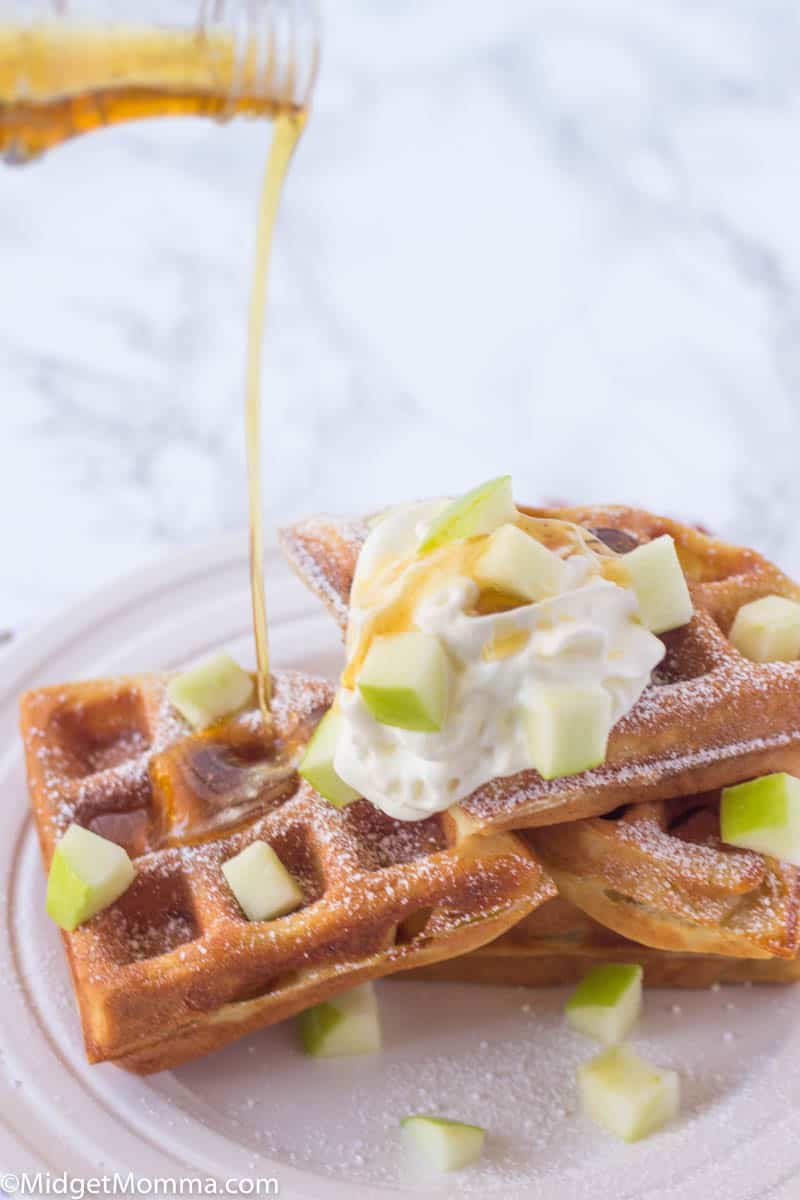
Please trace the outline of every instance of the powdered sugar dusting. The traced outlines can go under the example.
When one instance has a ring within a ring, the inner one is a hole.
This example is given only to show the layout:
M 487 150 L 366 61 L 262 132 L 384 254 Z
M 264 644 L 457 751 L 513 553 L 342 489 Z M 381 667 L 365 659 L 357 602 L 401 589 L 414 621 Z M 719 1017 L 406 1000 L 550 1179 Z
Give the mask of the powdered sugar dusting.
M 800 872 L 796 867 L 750 851 L 735 850 L 719 842 L 719 793 L 703 796 L 634 805 L 611 818 L 599 818 L 541 829 L 530 835 L 536 849 L 555 876 L 561 892 L 597 920 L 628 936 L 667 949 L 758 958 L 773 955 L 793 959 L 800 943 L 797 906 L 800 899 Z
M 173 1039 L 186 1029 L 215 1027 L 222 1042 L 243 1029 L 274 1020 L 358 979 L 388 973 L 421 956 L 447 956 L 452 936 L 466 950 L 506 926 L 553 891 L 536 860 L 519 840 L 507 837 L 480 842 L 486 853 L 460 854 L 440 818 L 402 827 L 360 800 L 341 811 L 326 802 L 294 771 L 311 730 L 332 699 L 332 685 L 299 672 L 284 672 L 274 677 L 271 737 L 264 738 L 260 716 L 252 711 L 236 715 L 225 727 L 192 734 L 168 705 L 165 675 L 45 689 L 26 698 L 23 712 L 32 793 L 46 852 L 51 852 L 59 829 L 74 818 L 122 841 L 134 859 L 137 873 L 129 889 L 111 906 L 69 935 L 77 991 L 92 987 L 92 1003 L 83 1014 L 102 1013 L 100 1028 L 87 1026 L 88 1041 L 103 1058 L 143 1053 L 149 1068 L 169 1065 Z M 255 840 L 265 840 L 300 886 L 304 901 L 297 910 L 268 922 L 247 922 L 225 880 L 221 865 Z M 94 773 L 87 746 L 110 746 L 119 759 L 119 745 L 133 748 L 133 757 Z
M 368 532 L 368 518 L 354 518 L 347 520 L 334 517 L 314 516 L 278 532 L 278 538 L 288 560 L 303 582 L 320 598 L 336 619 L 343 631 L 347 624 L 350 586 L 360 550 Z
M 696 613 L 690 625 L 667 636 L 668 656 L 662 672 L 612 732 L 607 762 L 596 770 L 545 782 L 534 771 L 492 781 L 464 801 L 462 806 L 479 825 L 507 827 L 546 823 L 563 811 L 569 819 L 605 811 L 641 798 L 636 793 L 659 784 L 662 793 L 695 791 L 736 780 L 737 767 L 756 775 L 764 761 L 767 769 L 790 769 L 800 761 L 800 663 L 750 663 L 733 648 L 724 633 L 741 603 L 772 592 L 797 598 L 798 587 L 755 551 L 723 543 L 691 527 L 636 509 L 608 505 L 534 510 L 535 515 L 571 521 L 592 528 L 600 526 L 622 530 L 643 542 L 666 533 L 674 537 L 692 590 Z M 283 532 L 282 542 L 290 561 L 303 579 L 321 596 L 344 629 L 353 571 L 368 527 L 364 520 L 313 516 Z
M 229 1052 L 225 1062 L 236 1089 L 199 1063 L 179 1071 L 180 1084 L 218 1109 L 234 1142 L 281 1162 L 379 1194 L 394 1188 L 464 1197 L 495 1196 L 504 1200 L 596 1200 L 599 1187 L 615 1200 L 640 1200 L 653 1188 L 675 1184 L 707 1162 L 709 1138 L 713 1138 L 720 1176 L 743 1135 L 790 1113 L 798 1088 L 780 1056 L 796 1020 L 797 999 L 792 990 L 766 989 L 738 992 L 736 1013 L 725 1007 L 731 992 L 645 992 L 643 1020 L 632 1036 L 632 1048 L 653 1062 L 679 1071 L 683 1097 L 678 1119 L 654 1136 L 633 1146 L 621 1145 L 590 1123 L 580 1111 L 575 1080 L 576 1068 L 598 1051 L 597 1045 L 568 1028 L 562 1015 L 566 992 L 406 983 L 400 978 L 378 985 L 385 1048 L 380 1055 L 330 1061 L 305 1059 L 290 1028 L 274 1029 Z M 479 1124 L 487 1129 L 486 1150 L 476 1164 L 442 1179 L 422 1163 L 398 1127 L 402 1117 L 423 1111 Z M 682 1015 L 671 1012 L 679 997 Z

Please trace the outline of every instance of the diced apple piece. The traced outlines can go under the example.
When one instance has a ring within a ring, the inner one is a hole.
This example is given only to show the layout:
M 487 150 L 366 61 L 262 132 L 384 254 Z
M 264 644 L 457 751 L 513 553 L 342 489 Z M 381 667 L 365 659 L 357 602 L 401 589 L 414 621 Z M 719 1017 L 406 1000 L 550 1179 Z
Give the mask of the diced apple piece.
M 359 798 L 359 793 L 343 781 L 336 772 L 334 766 L 335 751 L 341 717 L 335 709 L 330 709 L 321 720 L 308 744 L 305 754 L 298 768 L 299 772 L 316 790 L 322 796 L 337 808 L 342 808 Z
M 425 1158 L 439 1171 L 449 1171 L 461 1168 L 475 1161 L 482 1152 L 485 1140 L 485 1130 L 481 1127 L 445 1118 L 426 1115 L 411 1115 L 401 1120 L 401 1126 Z
M 756 662 L 779 661 L 792 661 L 800 657 L 800 604 L 796 602 L 777 595 L 770 595 L 743 605 L 738 611 L 729 634 L 732 644 L 745 657 Z
M 334 1057 L 375 1053 L 381 1049 L 382 1041 L 377 1000 L 373 985 L 367 982 L 350 991 L 313 1007 L 300 1014 L 299 1019 L 300 1032 L 305 1051 L 312 1056 Z
M 776 773 L 722 789 L 720 819 L 722 841 L 731 845 L 760 852 L 800 866 L 800 779 L 785 773 Z
M 612 715 L 610 695 L 598 684 L 585 686 L 551 685 L 538 689 L 527 715 L 529 746 L 532 764 L 544 780 L 574 774 L 597 766 L 605 760 Z
M 486 482 L 453 501 L 431 520 L 418 548 L 419 554 L 425 554 L 449 542 L 491 533 L 503 524 L 514 522 L 519 514 L 513 500 L 511 476 L 506 475 Z
M 638 1020 L 642 1005 L 642 966 L 631 964 L 613 963 L 598 966 L 589 971 L 568 1000 L 565 1010 L 569 1023 L 580 1032 L 610 1045 L 623 1041 Z
M 652 1133 L 677 1115 L 680 1095 L 680 1082 L 676 1072 L 652 1066 L 625 1047 L 611 1047 L 581 1066 L 578 1071 L 579 1089 L 584 1110 L 591 1119 L 616 1136 L 627 1142 L 636 1141 Z
M 685 624 L 692 618 L 693 606 L 687 583 L 671 536 L 663 535 L 622 556 L 622 563 L 630 583 L 637 595 L 641 619 L 646 627 L 655 634 L 660 634 Z
M 127 852 L 120 846 L 76 824 L 71 824 L 56 847 L 49 872 L 46 905 L 47 913 L 62 929 L 72 931 L 118 899 L 134 880 L 135 872 Z
M 564 562 L 559 556 L 513 524 L 504 524 L 491 535 L 486 549 L 476 563 L 475 578 L 480 586 L 533 602 L 556 594 L 561 590 L 564 576 Z
M 195 729 L 202 729 L 227 716 L 236 712 L 249 701 L 253 693 L 253 679 L 227 653 L 221 653 L 176 676 L 170 683 L 167 690 L 169 698 L 174 706 Z
M 243 912 L 250 921 L 268 921 L 293 911 L 303 903 L 304 894 L 296 880 L 287 870 L 271 846 L 264 841 L 256 841 L 222 865 L 222 871 Z
M 416 631 L 375 638 L 369 650 L 358 678 L 359 691 L 376 720 L 384 724 L 409 730 L 430 732 L 440 730 L 446 719 L 451 670 L 450 663 L 439 639 L 433 635 Z

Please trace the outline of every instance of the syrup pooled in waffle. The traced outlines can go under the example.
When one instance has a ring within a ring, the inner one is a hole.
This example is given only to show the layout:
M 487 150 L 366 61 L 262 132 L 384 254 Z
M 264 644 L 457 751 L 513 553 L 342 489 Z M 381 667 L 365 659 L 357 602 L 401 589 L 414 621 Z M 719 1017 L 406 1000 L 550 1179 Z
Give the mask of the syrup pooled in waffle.
M 612 550 L 626 550 L 664 534 L 673 536 L 696 610 L 690 623 L 664 636 L 667 653 L 639 701 L 611 732 L 606 763 L 590 771 L 546 781 L 532 770 L 490 782 L 460 803 L 465 818 L 476 829 L 505 830 L 549 825 L 612 811 L 620 805 L 700 793 L 774 771 L 800 769 L 800 662 L 754 663 L 742 657 L 726 636 L 740 605 L 770 593 L 800 600 L 800 588 L 755 551 L 726 544 L 689 526 L 630 507 L 524 508 L 528 515 L 573 522 L 594 531 Z M 281 532 L 282 548 L 302 579 L 321 597 L 342 628 L 346 628 L 350 588 L 360 548 L 368 531 L 367 521 L 319 517 L 306 520 Z
M 656 949 L 747 958 L 795 958 L 800 942 L 800 868 L 760 853 L 730 847 L 720 842 L 718 792 L 706 795 L 632 805 L 612 815 L 544 828 L 529 833 L 527 837 L 556 881 L 560 894 L 607 928 Z
M 135 881 L 117 902 L 65 936 L 90 1061 L 109 1060 L 143 1074 L 176 1065 L 363 981 L 472 949 L 501 933 L 556 890 L 524 843 L 512 835 L 476 839 L 457 819 L 445 816 L 401 825 L 361 800 L 337 811 L 298 776 L 295 767 L 310 734 L 332 699 L 330 684 L 289 671 L 274 678 L 274 740 L 267 746 L 259 714 L 253 710 L 200 734 L 192 733 L 168 703 L 165 676 L 139 676 L 41 689 L 22 698 L 22 718 L 30 791 L 45 863 L 49 867 L 56 842 L 73 820 L 125 846 L 135 863 Z M 267 841 L 301 885 L 306 899 L 301 909 L 269 922 L 247 922 L 223 877 L 221 864 L 258 838 Z
M 645 986 L 657 987 L 707 988 L 715 984 L 768 983 L 792 983 L 800 979 L 800 958 L 740 958 L 704 953 L 661 950 L 630 940 L 603 926 L 559 895 L 538 908 L 497 939 L 465 955 L 413 970 L 408 977 L 422 980 L 481 984 L 485 986 L 554 987 L 576 985 L 593 966 L 610 962 L 637 963 L 643 966 Z

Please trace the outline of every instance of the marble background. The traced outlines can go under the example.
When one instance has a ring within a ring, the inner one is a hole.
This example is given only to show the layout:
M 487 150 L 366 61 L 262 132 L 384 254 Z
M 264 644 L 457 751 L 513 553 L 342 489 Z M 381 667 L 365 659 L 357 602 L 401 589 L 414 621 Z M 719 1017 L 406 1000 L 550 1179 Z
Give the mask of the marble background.
M 518 496 L 632 501 L 698 519 L 733 537 L 754 540 L 788 566 L 800 570 L 800 407 L 800 16 L 793 0 L 326 0 L 326 49 L 316 107 L 286 195 L 273 280 L 265 377 L 268 510 L 271 524 L 314 509 L 360 509 L 411 496 L 458 490 L 501 471 L 513 471 Z M 29 168 L 0 169 L 0 629 L 29 627 L 88 590 L 139 563 L 244 523 L 241 412 L 245 309 L 256 200 L 268 136 L 267 126 L 155 122 L 76 141 Z

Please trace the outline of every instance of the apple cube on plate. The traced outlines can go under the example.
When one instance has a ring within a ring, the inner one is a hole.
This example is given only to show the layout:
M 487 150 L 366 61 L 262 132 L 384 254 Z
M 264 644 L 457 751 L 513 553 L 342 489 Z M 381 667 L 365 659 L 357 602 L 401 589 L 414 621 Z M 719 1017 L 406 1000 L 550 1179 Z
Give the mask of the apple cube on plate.
M 519 515 L 513 500 L 511 476 L 507 475 L 488 481 L 448 504 L 430 523 L 418 547 L 418 552 L 423 555 L 452 541 L 491 533 L 505 523 L 513 523 Z
M 565 564 L 559 556 L 513 524 L 504 524 L 490 536 L 486 549 L 475 564 L 475 579 L 481 587 L 508 594 L 530 603 L 558 593 L 562 586 Z
M 777 595 L 769 595 L 743 605 L 738 611 L 729 634 L 730 640 L 736 649 L 745 657 L 755 662 L 780 661 L 792 661 L 800 657 L 800 603 Z
M 243 912 L 250 921 L 268 921 L 287 914 L 300 906 L 304 900 L 304 894 L 298 883 L 285 867 L 271 846 L 263 841 L 255 841 L 222 865 L 222 871 Z
M 675 1117 L 679 1109 L 680 1081 L 676 1072 L 652 1066 L 626 1047 L 615 1046 L 608 1049 L 581 1066 L 578 1071 L 578 1083 L 583 1109 L 591 1119 L 623 1141 L 632 1142 L 647 1136 Z
M 251 698 L 254 686 L 252 678 L 227 653 L 220 653 L 175 677 L 168 686 L 167 693 L 172 704 L 195 730 L 205 728 L 241 709 Z
M 342 808 L 359 798 L 359 793 L 343 781 L 336 772 L 334 766 L 335 751 L 341 719 L 339 713 L 331 708 L 321 720 L 308 744 L 305 754 L 298 768 L 299 772 L 316 790 L 321 796 L 338 808 Z
M 377 1000 L 372 983 L 366 983 L 317 1005 L 300 1014 L 298 1019 L 301 1037 L 305 1051 L 309 1056 L 334 1057 L 375 1053 L 381 1049 L 382 1041 Z
M 601 685 L 548 685 L 537 689 L 527 713 L 528 737 L 532 765 L 545 780 L 577 773 L 601 764 L 605 759 L 612 715 L 610 695 Z
M 687 583 L 672 538 L 668 535 L 663 535 L 625 554 L 621 559 L 629 581 L 637 596 L 641 618 L 645 626 L 655 634 L 660 634 L 686 624 L 692 618 L 693 606 Z
M 120 846 L 76 824 L 71 824 L 57 845 L 49 871 L 46 904 L 48 915 L 63 929 L 72 931 L 118 899 L 134 880 L 135 872 L 127 852 Z
M 439 639 L 434 635 L 418 632 L 408 632 L 375 638 L 368 651 L 358 679 L 360 694 L 373 715 L 380 723 L 409 730 L 430 732 L 440 730 L 446 718 L 451 669 L 447 655 Z
M 720 816 L 721 838 L 727 844 L 760 852 L 800 866 L 800 779 L 785 773 L 775 773 L 722 789 Z
M 642 1005 L 642 967 L 634 964 L 611 963 L 597 966 L 586 975 L 568 1000 L 565 1011 L 569 1023 L 580 1032 L 607 1044 L 616 1044 L 624 1040 L 639 1018 Z
M 439 1171 L 448 1171 L 461 1168 L 475 1161 L 481 1154 L 485 1140 L 485 1130 L 481 1127 L 445 1118 L 426 1115 L 411 1115 L 401 1120 L 401 1126 L 424 1157 Z

